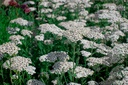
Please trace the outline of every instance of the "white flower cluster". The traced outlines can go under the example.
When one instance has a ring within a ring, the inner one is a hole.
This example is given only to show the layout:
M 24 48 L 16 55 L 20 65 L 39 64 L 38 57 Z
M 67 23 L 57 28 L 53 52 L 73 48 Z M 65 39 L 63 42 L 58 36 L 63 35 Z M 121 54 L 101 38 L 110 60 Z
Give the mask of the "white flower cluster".
M 32 31 L 23 29 L 21 32 L 21 33 L 23 36 L 27 36 L 31 38 L 31 35 L 34 33 Z
M 16 45 L 21 44 L 23 43 L 19 40 L 21 40 L 25 38 L 20 35 L 13 35 L 8 38 L 12 41 L 10 42 L 12 42 L 16 44 Z
M 27 1 L 22 4 L 26 5 L 35 5 L 35 2 L 33 1 Z M 37 9 L 34 7 L 29 7 L 30 12 L 31 11 L 35 11 Z
M 96 81 L 90 80 L 92 81 L 88 81 L 88 85 L 99 85 Z
M 119 63 L 123 62 L 125 58 L 128 53 L 128 49 L 127 51 L 128 48 L 128 44 L 127 43 L 119 44 L 115 43 L 115 45 L 110 51 L 108 54 L 109 57 L 108 62 L 111 64 L 115 63 Z
M 39 58 L 40 62 L 44 62 L 45 61 L 50 62 L 54 62 L 58 60 L 60 61 L 64 61 L 69 60 L 69 56 L 66 52 L 62 51 L 54 51 L 56 52 L 51 52 L 47 54 L 42 56 Z
M 107 80 L 101 82 L 100 84 L 103 85 L 127 85 L 128 83 L 128 67 L 123 68 L 125 67 L 121 65 L 119 66 L 115 66 L 117 67 L 113 68 L 109 75 L 109 78 L 108 76 Z
M 88 57 L 92 54 L 91 53 L 83 50 L 84 51 L 81 51 L 82 56 Z
M 103 4 L 103 7 L 109 10 L 115 10 L 124 11 L 125 9 L 126 8 L 122 5 L 117 5 L 114 3 L 105 3 L 107 4 Z
M 31 79 L 27 81 L 27 85 L 46 85 L 44 83 L 36 79 Z
M 44 34 L 38 34 L 40 35 L 36 35 L 35 38 L 37 41 L 44 41 Z
M 94 57 L 89 57 L 89 59 L 88 57 L 86 61 L 88 61 L 88 66 L 94 66 L 100 64 L 101 65 L 105 65 L 109 66 L 109 62 L 107 60 L 109 57 L 96 58 Z
M 52 85 L 57 85 L 57 79 L 50 81 L 54 84 Z
M 103 4 L 103 7 L 108 9 L 111 10 L 116 10 L 117 8 L 116 4 L 114 3 L 105 3 L 107 4 Z
M 63 36 L 64 36 L 73 42 L 75 42 L 80 40 L 84 37 L 82 36 L 86 36 L 90 31 L 90 28 L 86 27 L 83 26 L 86 26 L 85 22 L 71 21 L 67 21 L 69 22 L 62 22 L 58 25 L 62 26 L 66 29 L 68 29 L 63 32 Z
M 90 76 L 93 75 L 94 71 L 90 70 L 90 69 L 79 66 L 77 66 L 74 71 L 75 75 L 76 74 L 75 78 L 79 78 L 86 77 L 90 75 Z
M 128 47 L 128 44 L 126 43 L 122 43 L 124 44 L 115 44 L 114 48 L 111 50 L 113 57 L 114 55 L 119 56 L 124 56 L 128 54 L 128 49 L 127 51 Z
M 42 10 L 41 8 L 41 13 L 49 13 L 53 12 L 53 10 L 49 8 L 45 9 L 47 8 L 43 8 Z
M 19 77 L 19 76 L 15 74 L 11 76 L 11 79 L 18 79 Z
M 82 85 L 77 83 L 72 82 L 71 82 L 66 85 Z
M 97 45 L 95 42 L 82 39 L 81 41 L 81 45 L 82 44 L 84 49 L 92 48 L 96 48 L 96 44 Z
M 53 44 L 53 40 L 49 39 L 45 40 L 44 41 L 45 46 L 46 45 Z
M 128 32 L 128 22 L 122 22 L 120 25 L 120 30 L 122 30 L 124 32 Z
M 8 43 L 5 43 L 1 45 L 0 46 L 0 53 L 4 54 L 5 53 L 9 54 L 10 56 L 18 54 L 18 50 L 19 52 L 20 48 L 18 48 L 15 44 L 11 42 L 6 42 Z
M 14 23 L 18 24 L 22 26 L 28 26 L 32 25 L 32 22 L 30 22 L 22 18 L 16 18 L 18 19 L 11 20 L 10 23 Z
M 125 35 L 122 31 L 118 30 L 113 32 L 107 33 L 105 34 L 106 40 L 110 40 L 112 42 L 117 42 L 117 40 L 121 37 L 119 36 L 124 37 Z
M 83 12 L 81 11 L 88 7 L 91 7 L 92 2 L 89 1 L 91 0 L 79 0 L 81 1 L 77 0 L 67 0 L 67 4 L 66 2 L 65 7 L 69 9 L 70 12 L 75 12 L 75 10 L 80 10 L 78 11 Z
M 121 16 L 119 12 L 117 11 L 112 10 L 111 12 L 111 10 L 103 9 L 104 10 L 100 10 L 96 12 L 95 17 L 97 17 L 99 19 L 107 19 L 109 23 L 110 22 L 112 23 L 119 22 L 123 22 L 124 21 Z
M 7 30 L 9 34 L 15 34 L 20 31 L 20 28 L 16 28 L 18 27 L 14 28 L 8 27 Z
M 56 19 L 59 21 L 61 21 L 67 19 L 65 16 L 58 16 Z
M 46 23 L 48 24 L 41 24 L 38 29 L 42 31 L 40 32 L 43 33 L 50 32 L 59 36 L 62 36 L 63 30 L 62 30 L 55 25 L 54 24 L 50 24 Z
M 60 26 L 63 26 L 65 29 L 67 29 L 67 30 L 73 30 L 75 28 L 79 29 L 79 28 L 83 28 L 84 26 L 86 26 L 86 23 L 85 22 L 79 22 L 79 21 L 67 21 L 67 22 L 61 22 L 61 23 L 59 23 Z M 78 27 L 80 27 L 78 28 Z
M 53 70 L 51 70 L 51 73 L 59 74 L 64 73 L 71 69 L 74 69 L 72 68 L 76 65 L 75 64 L 74 62 L 63 61 L 60 61 L 56 62 L 53 66 Z
M 29 58 L 25 58 L 21 56 L 16 56 L 11 58 L 10 59 L 5 61 L 3 64 L 3 68 L 12 70 L 16 71 L 15 70 L 20 72 L 25 70 L 25 71 L 29 72 L 27 73 L 33 75 L 35 72 L 36 74 L 35 70 L 36 68 L 32 66 L 28 65 L 32 63 L 30 59 Z
M 104 39 L 105 37 L 103 34 L 95 29 L 91 29 L 87 35 L 85 36 L 88 38 L 97 40 L 95 39 Z
M 76 10 L 79 11 L 79 16 L 84 17 L 82 18 L 87 17 L 88 13 L 85 9 L 85 8 L 90 7 L 91 7 L 92 2 L 89 1 L 91 0 L 79 0 L 81 1 L 77 0 L 54 0 L 50 1 L 48 0 L 44 0 L 46 1 L 41 1 L 39 5 L 45 7 L 41 9 L 41 13 L 44 13 L 48 15 L 49 14 L 51 14 L 51 12 L 55 12 L 53 11 L 57 9 L 61 6 L 65 6 L 63 7 L 69 9 L 70 12 L 75 12 Z M 53 17 L 48 17 L 51 18 Z
M 42 1 L 44 2 L 40 2 L 39 5 L 42 6 L 47 7 L 51 7 L 52 5 L 52 3 L 48 1 Z
M 29 4 L 34 5 L 36 3 L 33 1 L 27 1 L 22 4 Z
M 107 46 L 106 45 L 101 43 L 102 44 L 98 44 L 92 41 L 90 41 L 82 39 L 81 42 L 82 46 L 83 44 L 83 49 L 87 49 L 91 48 L 96 49 L 96 52 L 106 55 L 110 52 L 111 48 Z

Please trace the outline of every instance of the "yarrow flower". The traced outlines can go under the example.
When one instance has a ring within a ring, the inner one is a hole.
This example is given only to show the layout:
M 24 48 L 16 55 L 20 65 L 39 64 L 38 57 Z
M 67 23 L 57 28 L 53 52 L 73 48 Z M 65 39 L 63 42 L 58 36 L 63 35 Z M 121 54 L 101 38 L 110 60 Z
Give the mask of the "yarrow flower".
M 51 73 L 59 74 L 64 73 L 71 69 L 73 69 L 73 68 L 75 65 L 75 63 L 73 62 L 61 61 L 56 62 L 53 66 L 53 70 L 51 70 Z
M 35 70 L 36 68 L 32 66 L 28 65 L 32 63 L 30 58 L 25 58 L 21 56 L 16 56 L 14 57 L 10 58 L 12 59 L 6 60 L 3 64 L 3 68 L 12 70 L 16 71 L 15 70 L 20 72 L 26 70 L 24 71 L 29 72 L 27 73 L 33 75 L 35 72 L 36 74 Z
M 36 79 L 31 79 L 27 81 L 27 85 L 46 85 L 40 81 Z
M 82 56 L 88 57 L 92 54 L 89 52 L 85 51 L 81 51 Z
M 42 31 L 40 32 L 43 33 L 50 32 L 59 36 L 62 36 L 63 34 L 62 35 L 63 31 L 64 30 L 62 30 L 55 25 L 54 24 L 50 24 L 46 23 L 47 24 L 41 24 L 38 29 Z
M 18 19 L 11 20 L 10 23 L 14 23 L 18 24 L 22 26 L 27 26 L 32 25 L 32 22 L 30 22 L 22 18 L 16 18 Z
M 13 35 L 8 38 L 12 41 L 10 42 L 12 42 L 16 44 L 17 46 L 17 44 L 21 44 L 23 43 L 19 40 L 21 40 L 25 38 L 20 35 Z
M 77 83 L 72 82 L 71 82 L 66 85 L 82 85 Z
M 9 34 L 15 34 L 20 31 L 20 28 L 15 27 L 15 28 L 8 27 L 7 30 Z
M 109 57 L 96 58 L 94 57 L 89 57 L 89 59 L 88 57 L 86 61 L 88 61 L 88 66 L 93 66 L 98 64 L 105 65 L 109 66 L 109 62 L 107 60 Z
M 92 81 L 88 81 L 88 85 L 99 85 L 96 81 L 90 80 Z
M 1 45 L 0 46 L 0 53 L 4 54 L 5 53 L 9 54 L 10 56 L 18 54 L 18 51 L 21 49 L 15 45 L 15 44 L 11 42 L 6 42 L 8 43 L 5 43 Z
M 29 4 L 34 5 L 36 3 L 33 1 L 27 1 L 22 4 Z
M 40 57 L 39 60 L 42 62 L 46 61 L 49 62 L 54 62 L 58 60 L 60 61 L 64 61 L 69 60 L 69 57 L 66 52 L 60 51 L 54 51 L 56 52 L 51 52 L 47 54 Z
M 44 41 L 44 34 L 39 34 L 41 35 L 37 35 L 35 36 L 36 40 L 40 41 Z
M 90 76 L 93 75 L 94 71 L 93 71 L 90 69 L 79 66 L 77 66 L 74 71 L 74 72 L 76 75 L 75 79 L 76 78 L 79 78 L 86 77 L 90 75 Z
M 31 31 L 23 29 L 21 32 L 21 33 L 23 36 L 27 36 L 31 38 L 31 35 L 34 33 Z

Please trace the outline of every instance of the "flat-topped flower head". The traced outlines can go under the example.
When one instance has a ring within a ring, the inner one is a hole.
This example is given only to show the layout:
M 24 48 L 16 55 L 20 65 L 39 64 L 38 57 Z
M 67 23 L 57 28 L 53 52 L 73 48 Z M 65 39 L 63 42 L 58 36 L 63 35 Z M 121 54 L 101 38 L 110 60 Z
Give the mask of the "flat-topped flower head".
M 27 81 L 27 85 L 46 85 L 40 81 L 36 79 L 31 79 Z
M 12 59 L 6 60 L 3 64 L 3 68 L 12 70 L 16 71 L 15 70 L 20 72 L 26 70 L 24 71 L 29 72 L 27 73 L 33 75 L 35 72 L 36 67 L 35 69 L 35 67 L 28 65 L 32 63 L 31 59 L 30 58 L 26 58 L 21 56 L 16 56 L 14 57 L 10 58 Z
M 10 56 L 18 54 L 18 51 L 21 49 L 15 45 L 15 44 L 11 42 L 6 42 L 8 43 L 5 43 L 1 45 L 0 46 L 0 52 L 4 54 L 5 53 L 9 54 Z
M 90 74 L 90 76 L 94 74 L 93 73 L 95 72 L 90 69 L 79 66 L 77 66 L 74 71 L 76 75 L 76 78 L 88 77 Z
M 54 62 L 58 60 L 60 61 L 64 61 L 69 60 L 69 56 L 66 52 L 62 51 L 54 51 L 56 52 L 51 52 L 47 54 L 40 57 L 39 60 L 42 62 L 46 61 L 49 62 Z

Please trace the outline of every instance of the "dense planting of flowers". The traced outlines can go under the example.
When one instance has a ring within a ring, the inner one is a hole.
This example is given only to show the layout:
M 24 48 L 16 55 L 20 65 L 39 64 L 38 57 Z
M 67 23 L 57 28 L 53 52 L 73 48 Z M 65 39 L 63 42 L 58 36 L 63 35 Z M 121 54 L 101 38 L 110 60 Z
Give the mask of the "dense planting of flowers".
M 114 4 L 112 1 L 94 0 L 36 0 L 24 2 L 20 1 L 16 3 L 18 6 L 13 6 L 14 3 L 9 4 L 8 1 L 4 0 L 3 5 L 6 6 L 1 6 L 0 10 L 2 10 L 0 19 L 0 66 L 0 81 L 1 85 L 128 85 L 128 38 L 128 11 L 128 2 L 122 3 L 118 0 Z M 8 5 L 12 6 L 7 8 Z M 20 3 L 21 5 L 17 4 Z

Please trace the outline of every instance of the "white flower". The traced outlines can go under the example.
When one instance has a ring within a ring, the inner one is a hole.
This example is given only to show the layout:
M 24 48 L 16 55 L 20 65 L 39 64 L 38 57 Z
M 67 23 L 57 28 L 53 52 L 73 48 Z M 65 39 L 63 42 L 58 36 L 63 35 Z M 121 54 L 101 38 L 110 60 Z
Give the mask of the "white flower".
M 96 48 L 96 45 L 98 45 L 94 42 L 86 40 L 82 39 L 84 40 L 81 40 L 81 44 L 82 44 L 84 49 L 92 48 Z
M 59 74 L 67 72 L 69 69 L 74 69 L 72 68 L 76 65 L 75 64 L 74 62 L 60 61 L 58 62 L 56 62 L 53 66 L 53 70 L 51 70 L 51 73 Z
M 33 66 L 28 66 L 23 69 L 27 72 L 29 72 L 27 73 L 32 75 L 36 73 L 35 70 L 37 69 Z
M 44 44 L 46 45 L 53 44 L 53 40 L 49 39 L 50 40 L 44 40 Z
M 46 23 L 48 24 L 41 24 L 38 29 L 41 30 L 41 34 L 42 33 L 50 32 L 57 35 L 62 36 L 63 30 L 62 30 L 55 25 L 54 24 L 50 24 Z
M 62 22 L 58 25 L 65 27 L 63 28 L 68 29 L 63 32 L 63 36 L 69 39 L 70 41 L 75 42 L 76 42 L 83 39 L 83 36 L 85 36 L 90 32 L 90 28 L 86 27 L 83 26 L 86 26 L 85 22 L 73 21 L 70 21 L 66 22 Z
M 2 4 L 6 6 L 9 6 L 9 2 L 12 0 L 4 0 L 4 2 Z
M 111 10 L 113 11 L 107 10 L 100 10 L 96 12 L 96 17 L 99 19 L 107 19 L 108 21 L 109 22 L 114 23 L 119 22 L 123 22 L 124 21 L 119 12 L 117 11 Z
M 76 75 L 75 79 L 76 78 L 79 78 L 86 77 L 90 75 L 90 76 L 93 75 L 94 71 L 90 70 L 90 69 L 79 66 L 77 66 L 74 71 L 74 72 Z
M 78 29 L 83 27 L 86 26 L 86 23 L 82 22 L 74 21 L 69 21 L 67 22 L 61 22 L 59 25 L 64 27 L 65 29 L 72 30 L 75 28 Z
M 98 39 L 104 39 L 105 38 L 103 34 L 99 32 L 94 30 L 95 29 L 91 29 L 87 35 L 85 36 L 88 38 L 94 38 L 95 40 Z
M 15 74 L 11 76 L 11 79 L 18 79 L 18 75 Z
M 99 85 L 97 82 L 92 80 L 93 81 L 88 81 L 88 85 Z
M 49 8 L 50 9 L 43 8 L 42 10 L 41 8 L 41 13 L 51 13 L 53 10 Z
M 15 34 L 20 31 L 20 28 L 15 27 L 15 28 L 8 27 L 7 30 L 9 34 Z
M 103 4 L 103 8 L 104 7 L 110 10 L 116 10 L 117 8 L 116 4 L 114 3 L 105 3 L 107 4 Z
M 10 56 L 18 54 L 18 51 L 21 49 L 17 47 L 14 43 L 10 42 L 6 43 L 5 43 L 1 45 L 0 46 L 0 53 L 4 54 L 5 53 L 9 54 Z
M 44 1 L 40 3 L 40 6 L 49 7 L 53 5 L 52 3 L 47 1 Z
M 120 25 L 120 30 L 122 30 L 124 32 L 128 32 L 128 23 L 126 22 L 122 23 Z
M 113 42 L 116 42 L 120 37 L 120 36 L 124 37 L 125 35 L 122 31 L 118 30 L 110 33 L 105 34 L 107 40 L 109 40 Z
M 30 7 L 28 8 L 32 11 L 36 11 L 36 8 L 34 7 Z
M 46 85 L 40 81 L 36 79 L 31 79 L 27 81 L 27 85 Z
M 93 66 L 98 64 L 105 65 L 109 66 L 109 62 L 107 60 L 109 57 L 96 58 L 94 57 L 89 57 L 89 59 L 88 57 L 86 61 L 88 61 L 88 66 Z
M 53 84 L 53 85 L 57 85 L 57 80 L 56 79 L 51 81 Z
M 27 1 L 22 4 L 29 4 L 34 5 L 36 3 L 33 1 Z
M 33 35 L 32 31 L 27 30 L 23 29 L 21 32 L 21 33 L 23 36 L 27 36 L 31 38 L 32 33 Z
M 77 83 L 72 82 L 71 82 L 66 85 L 82 85 Z
M 22 26 L 27 26 L 32 25 L 32 22 L 30 22 L 21 18 L 16 18 L 18 19 L 11 20 L 10 23 L 14 23 L 18 24 Z
M 88 57 L 92 54 L 89 52 L 85 51 L 81 51 L 82 56 Z
M 63 32 L 63 36 L 67 38 L 68 39 L 73 42 L 78 42 L 76 41 L 82 40 L 83 36 L 81 34 L 77 33 L 72 30 L 73 31 L 67 30 Z
M 42 62 L 46 61 L 49 62 L 54 62 L 58 60 L 60 61 L 64 61 L 69 60 L 69 57 L 66 52 L 60 51 L 54 51 L 56 52 L 51 52 L 40 57 L 39 60 Z
M 36 40 L 40 41 L 44 41 L 44 34 L 39 34 L 41 35 L 37 35 L 35 36 Z
M 64 20 L 67 18 L 64 16 L 58 16 L 56 19 L 59 21 Z
M 16 70 L 20 72 L 25 70 L 25 71 L 29 72 L 27 73 L 33 75 L 35 72 L 35 67 L 28 65 L 32 63 L 30 58 L 25 58 L 21 56 L 16 56 L 14 57 L 10 58 L 12 59 L 6 60 L 3 64 L 3 68 L 12 70 Z
M 16 44 L 17 45 L 18 44 L 22 44 L 22 42 L 20 40 L 25 38 L 20 35 L 13 35 L 8 38 L 12 41 L 10 42 L 12 42 Z

